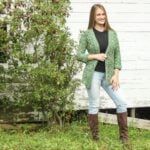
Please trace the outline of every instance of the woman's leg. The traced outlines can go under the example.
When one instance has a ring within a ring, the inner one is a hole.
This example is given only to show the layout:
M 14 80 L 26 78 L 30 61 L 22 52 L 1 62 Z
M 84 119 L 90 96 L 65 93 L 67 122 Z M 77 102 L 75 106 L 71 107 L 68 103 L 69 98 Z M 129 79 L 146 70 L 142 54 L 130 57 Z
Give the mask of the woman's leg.
M 89 106 L 88 107 L 88 113 L 91 114 L 97 114 L 99 110 L 100 102 L 100 93 L 101 79 L 103 74 L 98 72 L 94 72 L 91 84 L 91 87 L 87 89 L 88 97 Z
M 102 84 L 101 85 L 106 92 L 108 94 L 115 104 L 117 109 L 117 113 L 122 113 L 127 111 L 127 104 L 125 102 L 123 94 L 120 87 L 119 89 L 118 87 L 118 90 L 114 90 L 112 89 L 112 85 L 110 85 L 106 82 L 105 78 L 103 81 L 102 79 Z
M 105 79 L 103 80 L 102 81 L 102 86 L 107 93 L 113 101 L 115 104 L 117 108 L 117 119 L 119 127 L 119 132 L 121 141 L 124 143 L 128 141 L 128 134 L 127 119 L 127 107 L 125 102 L 124 97 L 122 93 L 120 87 L 118 90 L 114 90 L 112 89 L 112 85 L 108 85 Z
M 103 73 L 95 72 L 94 72 L 91 85 L 90 89 L 87 89 L 89 103 L 88 112 L 88 120 L 89 124 L 92 134 L 92 136 L 94 140 L 98 140 L 99 139 L 99 135 L 98 126 L 99 128 L 98 119 L 99 104 L 100 102 L 100 88 L 102 75 L 103 77 L 104 75 Z

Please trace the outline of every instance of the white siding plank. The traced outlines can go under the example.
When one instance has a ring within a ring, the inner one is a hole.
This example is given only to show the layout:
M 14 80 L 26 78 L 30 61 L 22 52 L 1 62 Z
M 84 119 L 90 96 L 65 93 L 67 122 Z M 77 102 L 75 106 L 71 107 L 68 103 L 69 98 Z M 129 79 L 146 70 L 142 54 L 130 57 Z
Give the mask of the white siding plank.
M 81 0 L 83 1 L 79 0 L 71 0 L 72 3 L 114 3 L 112 4 L 117 3 L 128 3 L 128 4 L 132 3 L 136 3 L 149 4 L 150 2 L 150 0 L 141 0 L 143 1 L 139 0 Z
M 111 23 L 110 21 L 111 26 L 117 31 L 119 32 L 123 31 L 130 32 L 150 32 L 150 23 Z M 68 21 L 68 27 L 69 27 L 71 32 L 76 34 L 79 29 L 81 30 L 85 30 L 87 28 L 88 24 L 88 22 L 84 23 L 76 23 L 78 22 L 74 23 L 69 23 Z
M 130 13 L 149 13 L 150 11 L 150 3 L 145 3 L 147 4 L 143 3 L 115 3 L 111 2 L 113 3 L 100 3 L 103 4 L 106 9 L 106 11 L 110 13 L 117 12 L 117 13 L 122 12 L 129 14 Z M 92 5 L 96 3 L 89 2 L 83 3 L 79 2 L 81 3 L 71 3 L 72 11 L 70 12 L 76 12 L 85 13 L 85 12 L 89 13 L 90 10 Z
M 108 16 L 109 22 L 118 23 L 144 23 L 142 22 L 147 23 L 145 22 L 149 23 L 150 21 L 150 13 L 130 13 L 128 16 L 127 13 L 108 13 Z M 68 22 L 73 23 L 87 23 L 89 19 L 89 13 L 81 13 L 77 12 L 79 13 L 72 13 L 68 20 Z

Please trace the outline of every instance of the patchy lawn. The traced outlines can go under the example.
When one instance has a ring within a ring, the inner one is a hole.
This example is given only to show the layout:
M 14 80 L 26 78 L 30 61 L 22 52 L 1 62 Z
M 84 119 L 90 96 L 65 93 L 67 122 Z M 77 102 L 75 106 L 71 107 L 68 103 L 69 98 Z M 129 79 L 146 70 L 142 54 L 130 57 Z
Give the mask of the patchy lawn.
M 70 125 L 71 126 L 67 125 L 62 129 L 58 126 L 56 126 L 50 129 L 44 128 L 39 128 L 39 129 L 34 131 L 34 130 L 30 131 L 29 129 L 29 125 L 21 125 L 22 127 L 18 130 L 8 130 L 0 129 L 0 150 L 122 150 L 123 148 L 122 144 L 118 141 L 118 127 L 115 125 L 103 124 L 101 123 L 99 127 L 101 136 L 101 138 L 99 142 L 95 142 L 91 140 L 90 133 L 86 122 L 74 122 Z M 130 138 L 133 150 L 150 150 L 150 131 L 146 130 L 136 129 L 130 128 L 129 131 Z

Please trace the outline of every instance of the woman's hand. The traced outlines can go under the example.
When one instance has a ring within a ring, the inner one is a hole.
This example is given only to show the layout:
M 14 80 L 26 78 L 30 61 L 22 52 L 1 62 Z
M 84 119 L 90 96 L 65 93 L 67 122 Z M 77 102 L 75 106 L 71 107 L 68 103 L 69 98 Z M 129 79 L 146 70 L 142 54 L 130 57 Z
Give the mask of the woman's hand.
M 106 57 L 107 58 L 106 54 L 102 53 L 98 54 L 96 54 L 95 59 L 101 61 L 105 61 Z
M 115 74 L 114 74 L 111 79 L 110 81 L 111 81 L 113 91 L 114 90 L 118 90 L 118 89 L 120 86 L 119 80 L 119 76 Z
M 102 53 L 98 53 L 100 54 L 92 54 L 88 55 L 88 60 L 92 60 L 105 61 L 106 57 L 107 58 L 106 54 Z

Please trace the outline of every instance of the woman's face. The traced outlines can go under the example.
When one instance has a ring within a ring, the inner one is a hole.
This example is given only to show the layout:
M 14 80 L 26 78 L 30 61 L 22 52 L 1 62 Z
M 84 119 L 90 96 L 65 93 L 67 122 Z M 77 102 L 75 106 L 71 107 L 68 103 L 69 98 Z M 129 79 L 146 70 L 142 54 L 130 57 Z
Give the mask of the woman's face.
M 99 25 L 104 25 L 106 20 L 106 15 L 104 11 L 102 9 L 98 8 L 97 8 L 95 12 L 95 23 Z

